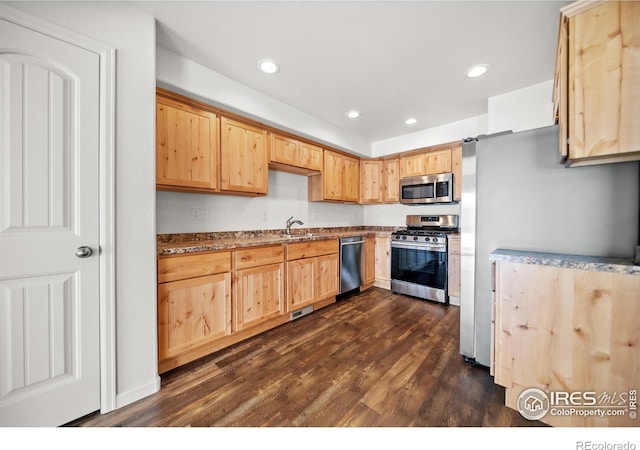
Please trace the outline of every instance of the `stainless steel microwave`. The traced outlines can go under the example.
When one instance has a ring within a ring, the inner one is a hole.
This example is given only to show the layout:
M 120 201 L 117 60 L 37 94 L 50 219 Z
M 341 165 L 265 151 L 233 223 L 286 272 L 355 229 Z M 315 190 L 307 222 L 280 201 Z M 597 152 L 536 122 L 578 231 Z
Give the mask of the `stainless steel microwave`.
M 428 175 L 404 178 L 400 180 L 400 203 L 407 204 L 450 203 L 454 201 L 453 190 L 453 173 L 442 173 L 440 174 Z

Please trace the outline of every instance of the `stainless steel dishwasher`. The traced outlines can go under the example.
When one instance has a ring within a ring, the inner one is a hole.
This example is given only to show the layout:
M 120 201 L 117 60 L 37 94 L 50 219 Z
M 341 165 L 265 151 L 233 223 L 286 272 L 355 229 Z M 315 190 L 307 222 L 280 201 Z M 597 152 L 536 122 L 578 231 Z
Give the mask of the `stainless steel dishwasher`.
M 359 288 L 362 284 L 364 279 L 364 236 L 340 237 L 340 294 Z

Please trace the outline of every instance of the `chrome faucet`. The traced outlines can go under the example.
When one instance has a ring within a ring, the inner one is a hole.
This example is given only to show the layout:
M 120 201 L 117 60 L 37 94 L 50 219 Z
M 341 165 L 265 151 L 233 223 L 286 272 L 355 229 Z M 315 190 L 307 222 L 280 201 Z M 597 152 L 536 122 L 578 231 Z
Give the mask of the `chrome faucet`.
M 294 224 L 304 225 L 304 223 L 299 220 L 293 220 L 293 217 L 295 216 L 291 216 L 287 221 L 286 226 L 286 235 L 290 235 L 291 233 L 291 226 Z

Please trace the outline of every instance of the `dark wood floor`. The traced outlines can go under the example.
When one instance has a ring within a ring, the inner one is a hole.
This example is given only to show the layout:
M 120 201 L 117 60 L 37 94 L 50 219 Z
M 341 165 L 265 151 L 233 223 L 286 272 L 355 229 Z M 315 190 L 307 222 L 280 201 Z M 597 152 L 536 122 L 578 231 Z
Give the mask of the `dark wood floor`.
M 504 407 L 504 389 L 494 384 L 488 369 L 466 363 L 459 353 L 459 308 L 431 303 L 373 288 L 363 293 L 343 298 L 335 304 L 163 375 L 161 391 L 128 406 L 104 415 L 94 414 L 68 424 L 74 426 L 179 427 L 183 426 L 250 427 L 342 427 L 539 426 L 543 424 L 526 420 L 517 412 Z

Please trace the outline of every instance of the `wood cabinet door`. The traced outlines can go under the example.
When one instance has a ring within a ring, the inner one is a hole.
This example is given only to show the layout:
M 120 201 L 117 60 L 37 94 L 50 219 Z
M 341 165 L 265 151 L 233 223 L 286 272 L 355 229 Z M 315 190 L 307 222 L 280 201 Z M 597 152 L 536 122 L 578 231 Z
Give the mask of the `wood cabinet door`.
M 300 153 L 300 145 L 299 141 L 273 133 L 269 133 L 270 151 L 270 161 L 294 166 L 298 165 Z
M 391 235 L 375 235 L 375 265 L 374 269 L 375 275 L 375 285 L 382 288 L 389 290 L 391 285 Z
M 218 183 L 217 162 L 218 148 L 218 127 L 217 118 L 215 114 L 182 104 L 178 102 L 157 96 L 156 111 L 156 183 L 161 186 L 187 187 L 205 189 L 216 189 Z
M 284 268 L 284 264 L 280 263 L 239 270 L 235 272 L 234 285 L 234 311 L 235 318 L 234 327 L 235 331 L 240 331 L 277 317 L 285 313 Z
M 327 298 L 336 296 L 339 291 L 339 256 L 336 252 L 335 254 L 324 255 L 315 258 L 316 262 L 316 274 L 317 278 L 316 285 L 316 300 L 322 300 Z
M 299 166 L 308 169 L 316 171 L 322 171 L 323 165 L 323 148 L 313 145 L 307 143 L 301 142 L 300 145 L 299 161 L 298 162 Z
M 569 19 L 569 84 L 571 88 L 569 95 L 569 157 L 573 159 L 609 156 L 622 156 L 626 153 L 640 152 L 640 127 L 637 122 L 640 115 L 640 2 L 632 1 L 606 2 L 583 11 Z
M 382 161 L 374 160 L 363 160 L 361 163 L 361 203 L 381 203 L 383 199 L 383 165 Z
M 461 169 L 462 161 L 462 154 L 461 156 L 462 149 L 462 145 L 457 145 L 451 149 L 451 170 L 453 174 L 453 190 L 454 200 L 459 201 L 461 200 L 461 189 L 462 173 Z
M 400 199 L 399 194 L 399 158 L 383 161 L 382 201 L 388 203 L 399 202 Z
M 347 202 L 360 202 L 360 161 L 354 158 L 344 157 L 343 158 L 344 169 L 342 182 L 343 184 L 343 200 Z
M 317 300 L 316 291 L 316 258 L 306 258 L 287 262 L 287 303 L 289 312 L 297 310 L 305 306 L 313 303 Z
M 219 274 L 160 284 L 158 288 L 158 355 L 160 360 L 176 356 L 195 347 L 231 334 L 231 274 L 228 272 Z
M 323 190 L 325 200 L 344 200 L 344 195 L 343 179 L 344 177 L 344 160 L 341 155 L 327 150 L 324 153 L 324 169 L 322 174 Z
M 221 191 L 231 191 L 247 193 L 264 194 L 268 193 L 268 162 L 267 131 L 223 116 L 221 120 L 220 183 Z
M 432 150 L 422 153 L 402 156 L 400 159 L 400 172 L 401 178 L 408 177 L 442 173 L 448 172 L 452 172 L 451 157 L 451 148 L 437 150 Z
M 367 284 L 375 282 L 375 236 L 365 236 L 365 276 L 364 283 Z
M 401 178 L 425 175 L 427 170 L 426 165 L 426 156 L 422 153 L 417 154 L 407 155 L 400 157 L 399 161 L 400 167 L 400 176 Z
M 448 249 L 447 262 L 448 278 L 447 282 L 448 286 L 448 296 L 460 297 L 461 269 L 461 243 L 460 238 L 448 238 Z
M 427 171 L 426 174 L 435 174 L 448 172 L 452 172 L 451 155 L 451 149 L 445 149 L 443 150 L 433 151 L 428 153 L 426 156 L 426 160 L 425 165 Z

